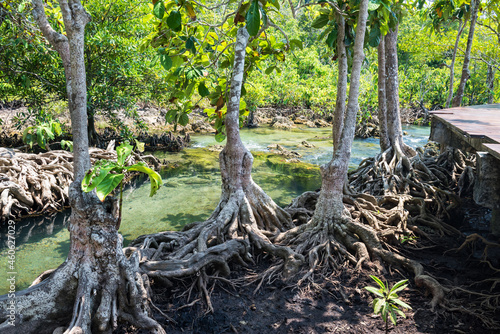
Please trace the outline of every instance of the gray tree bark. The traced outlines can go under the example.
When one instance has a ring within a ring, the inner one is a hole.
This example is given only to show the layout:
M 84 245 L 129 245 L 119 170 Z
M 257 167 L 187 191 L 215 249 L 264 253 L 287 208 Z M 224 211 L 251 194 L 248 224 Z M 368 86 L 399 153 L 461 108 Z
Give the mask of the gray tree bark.
M 467 19 L 464 19 L 464 21 L 460 20 L 459 24 L 459 28 L 457 33 L 456 40 L 454 46 L 451 63 L 449 69 L 450 67 L 450 77 L 449 92 L 447 100 L 445 105 L 445 109 L 450 107 L 451 100 L 453 96 L 454 74 L 454 69 L 459 42 L 465 26 L 467 22 Z
M 343 126 L 345 111 L 345 105 L 347 93 L 347 83 L 348 69 L 346 49 L 344 41 L 345 35 L 345 18 L 341 15 L 337 15 L 337 21 L 338 33 L 337 37 L 338 73 L 337 90 L 336 105 L 333 118 L 333 146 L 334 148 L 338 147 Z
M 386 88 L 386 78 L 385 45 L 385 40 L 384 36 L 380 36 L 380 42 L 378 46 L 378 108 L 379 128 L 380 144 L 382 152 L 386 151 L 390 147 L 390 143 L 388 135 L 387 120 Z
M 464 55 L 464 59 L 461 80 L 452 103 L 452 107 L 459 107 L 462 103 L 466 83 L 470 77 L 470 71 L 469 67 L 470 59 L 470 55 L 473 42 L 475 27 L 478 15 L 478 8 L 481 0 L 471 0 L 471 19 L 468 37 L 466 50 Z
M 399 86 L 398 69 L 397 46 L 398 25 L 396 28 L 390 31 L 385 37 L 385 49 L 386 79 L 385 83 L 386 93 L 386 99 L 387 115 L 386 119 L 387 123 L 387 132 L 390 145 L 394 150 L 397 157 L 399 158 L 404 155 L 408 155 L 412 156 L 416 154 L 412 149 L 404 144 L 399 105 Z

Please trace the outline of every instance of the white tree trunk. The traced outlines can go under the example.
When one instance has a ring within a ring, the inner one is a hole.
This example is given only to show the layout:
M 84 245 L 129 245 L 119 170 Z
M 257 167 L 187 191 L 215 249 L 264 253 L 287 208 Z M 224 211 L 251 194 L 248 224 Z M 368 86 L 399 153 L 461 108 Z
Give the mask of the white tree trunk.
M 342 15 L 337 15 L 337 29 L 338 33 L 337 38 L 338 74 L 336 103 L 333 120 L 333 145 L 334 149 L 338 147 L 343 126 L 345 111 L 345 106 L 347 91 L 347 85 L 348 69 L 346 49 L 344 41 L 345 35 L 345 20 Z
M 384 37 L 385 45 L 385 58 L 386 80 L 385 84 L 386 92 L 386 99 L 387 115 L 386 119 L 387 123 L 387 133 L 390 145 L 394 150 L 395 155 L 399 158 L 405 155 L 413 156 L 415 154 L 414 150 L 404 144 L 399 103 L 399 84 L 398 69 L 397 46 L 398 25 L 391 31 Z
M 381 35 L 380 40 L 378 47 L 378 108 L 379 128 L 380 144 L 382 152 L 386 150 L 390 147 L 390 143 L 388 135 L 387 120 L 386 88 L 386 67 L 385 44 L 385 37 Z

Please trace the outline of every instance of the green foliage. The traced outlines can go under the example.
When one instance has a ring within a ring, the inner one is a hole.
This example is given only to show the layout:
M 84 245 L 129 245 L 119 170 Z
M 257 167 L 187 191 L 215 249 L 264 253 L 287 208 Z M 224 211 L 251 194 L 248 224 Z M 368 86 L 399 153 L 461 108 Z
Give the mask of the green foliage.
M 49 140 L 54 140 L 56 136 L 60 136 L 62 133 L 61 124 L 57 121 L 51 121 L 35 124 L 37 125 L 27 127 L 23 132 L 22 139 L 24 143 L 32 148 L 33 144 L 37 143 L 39 147 L 43 149 L 47 149 L 47 144 Z
M 261 17 L 260 16 L 259 1 L 257 0 L 253 0 L 251 3 L 250 7 L 246 15 L 246 22 L 247 22 L 246 26 L 247 30 L 251 37 L 252 36 L 256 36 L 259 30 Z
M 88 171 L 82 181 L 82 190 L 85 192 L 89 192 L 95 189 L 98 197 L 102 202 L 117 186 L 121 186 L 126 172 L 140 172 L 148 175 L 151 183 L 150 197 L 153 196 L 162 185 L 162 180 L 159 174 L 150 168 L 145 163 L 140 162 L 130 166 L 125 165 L 127 160 L 134 148 L 126 141 L 116 148 L 117 157 L 117 161 L 101 160 L 95 163 L 93 168 Z
M 387 324 L 389 320 L 395 325 L 397 324 L 397 313 L 405 319 L 406 317 L 405 313 L 399 309 L 398 306 L 407 309 L 413 309 L 409 305 L 399 299 L 397 292 L 404 290 L 407 286 L 407 280 L 402 280 L 398 282 L 390 289 L 388 284 L 384 284 L 378 277 L 371 275 L 369 276 L 378 284 L 379 288 L 369 286 L 364 288 L 376 296 L 373 302 L 373 309 L 375 314 L 380 314 L 386 325 L 386 332 L 388 332 Z
M 65 149 L 71 152 L 73 152 L 73 143 L 72 141 L 62 140 L 61 141 L 61 145 L 62 149 Z

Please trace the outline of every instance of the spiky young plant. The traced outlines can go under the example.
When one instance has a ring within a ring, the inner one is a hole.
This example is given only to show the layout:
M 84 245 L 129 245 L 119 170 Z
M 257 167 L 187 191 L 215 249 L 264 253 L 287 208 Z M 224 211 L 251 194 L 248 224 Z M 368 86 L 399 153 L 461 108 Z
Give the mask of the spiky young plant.
M 384 284 L 378 277 L 371 275 L 370 276 L 380 287 L 379 289 L 371 286 L 365 287 L 366 290 L 376 295 L 378 297 L 373 300 L 373 308 L 375 315 L 380 313 L 385 323 L 385 331 L 388 332 L 388 320 L 390 319 L 395 326 L 397 323 L 396 313 L 400 315 L 404 318 L 407 316 L 397 307 L 399 306 L 405 309 L 413 309 L 409 305 L 399 299 L 397 292 L 404 290 L 407 286 L 407 280 L 402 280 L 398 282 L 390 289 L 388 283 Z

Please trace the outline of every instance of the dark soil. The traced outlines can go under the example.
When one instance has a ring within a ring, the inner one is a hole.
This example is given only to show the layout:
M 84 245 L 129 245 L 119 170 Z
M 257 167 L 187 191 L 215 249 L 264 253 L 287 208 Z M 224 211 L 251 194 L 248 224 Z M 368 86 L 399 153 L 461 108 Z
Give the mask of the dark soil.
M 187 297 L 192 281 L 174 281 L 173 287 L 169 288 L 153 284 L 155 305 L 176 322 L 169 321 L 158 312 L 154 313 L 155 317 L 164 327 L 168 333 L 307 333 L 385 333 L 385 324 L 379 315 L 373 315 L 371 305 L 372 295 L 362 287 L 377 285 L 369 277 L 372 272 L 355 271 L 350 267 L 344 267 L 326 277 L 315 277 L 315 284 L 303 284 L 297 288 L 297 278 L 287 281 L 279 279 L 266 280 L 257 288 L 260 281 L 248 283 L 250 278 L 257 274 L 250 269 L 236 265 L 229 278 L 234 284 L 219 280 L 213 281 L 211 299 L 214 309 L 213 313 L 206 313 L 206 305 L 203 300 L 193 301 L 199 298 L 195 287 L 188 301 Z M 389 281 L 391 286 L 400 279 L 408 279 L 409 287 L 400 294 L 401 299 L 413 307 L 405 312 L 407 319 L 399 317 L 397 326 L 389 325 L 389 333 L 499 333 L 500 328 L 486 328 L 478 318 L 462 312 L 453 312 L 440 308 L 432 312 L 429 305 L 430 299 L 422 289 L 416 287 L 409 275 L 394 268 L 386 267 L 386 273 L 378 276 Z M 445 252 L 451 248 L 458 247 L 462 240 L 450 237 L 441 239 L 432 247 L 417 251 L 414 245 L 407 243 L 396 247 L 404 254 L 422 262 L 427 272 L 446 285 L 465 287 L 484 278 L 495 276 L 488 268 L 465 252 Z M 464 294 L 448 293 L 447 298 L 464 308 L 472 310 L 474 301 Z M 263 271 L 271 265 L 270 259 L 260 259 L 257 271 Z M 129 327 L 122 327 L 116 333 L 148 333 Z M 485 286 L 476 287 L 476 291 L 487 290 Z M 500 317 L 500 309 L 491 316 Z

